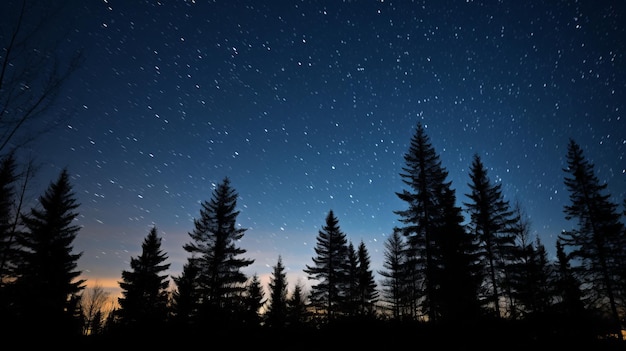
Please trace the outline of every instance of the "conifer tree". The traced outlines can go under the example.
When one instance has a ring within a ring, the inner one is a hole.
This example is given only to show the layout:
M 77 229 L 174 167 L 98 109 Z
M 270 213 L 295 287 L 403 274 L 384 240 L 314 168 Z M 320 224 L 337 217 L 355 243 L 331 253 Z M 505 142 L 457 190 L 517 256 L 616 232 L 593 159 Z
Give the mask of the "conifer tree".
M 607 192 L 608 183 L 601 183 L 595 174 L 594 165 L 585 158 L 582 148 L 571 138 L 568 144 L 566 157 L 567 165 L 563 170 L 566 174 L 564 182 L 569 192 L 570 204 L 564 207 L 565 216 L 566 220 L 574 220 L 578 223 L 575 229 L 563 232 L 559 237 L 564 246 L 568 248 L 570 257 L 581 262 L 581 267 L 584 272 L 582 285 L 589 288 L 584 291 L 586 298 L 593 302 L 592 308 L 598 308 L 603 310 L 611 316 L 613 333 L 621 337 L 621 321 L 623 317 L 624 304 L 620 301 L 622 297 L 621 290 L 624 286 L 623 277 L 623 268 L 626 263 L 625 254 L 626 247 L 624 226 L 620 221 L 620 215 L 617 211 L 617 205 L 610 200 L 610 196 Z
M 247 229 L 238 227 L 237 218 L 240 212 L 236 209 L 238 193 L 231 187 L 230 180 L 227 176 L 215 189 L 210 200 L 201 202 L 200 217 L 194 220 L 194 229 L 189 234 L 192 241 L 182 247 L 193 256 L 188 259 L 198 270 L 197 282 L 199 291 L 199 299 L 202 317 L 223 326 L 228 325 L 228 321 L 238 323 L 236 314 L 232 313 L 239 309 L 243 294 L 246 290 L 247 277 L 241 270 L 252 264 L 255 260 L 242 258 L 247 251 L 237 245 Z
M 361 241 L 357 249 L 358 265 L 358 310 L 359 314 L 373 316 L 375 313 L 375 306 L 378 301 L 379 294 L 373 272 L 370 267 L 370 258 L 369 253 L 363 241 Z
M 198 309 L 200 301 L 200 292 L 197 280 L 199 273 L 199 269 L 195 265 L 194 261 L 188 261 L 183 264 L 182 273 L 178 276 L 173 276 L 172 279 L 176 287 L 173 292 L 172 297 L 172 317 L 176 325 L 180 327 L 191 326 L 197 321 L 198 315 Z
M 76 211 L 79 206 L 74 194 L 67 169 L 63 169 L 57 178 L 39 198 L 39 206 L 32 208 L 28 214 L 23 216 L 25 232 L 17 238 L 21 248 L 21 261 L 18 267 L 18 282 L 20 297 L 20 306 L 23 310 L 22 319 L 17 319 L 16 322 L 25 322 L 22 326 L 36 330 L 47 330 L 59 336 L 68 334 L 81 334 L 82 321 L 77 322 L 75 304 L 84 286 L 85 279 L 79 279 L 81 271 L 77 270 L 77 262 L 83 253 L 73 253 L 73 243 L 80 229 L 74 222 L 78 215 Z
M 261 322 L 260 311 L 263 306 L 266 302 L 265 298 L 265 294 L 261 285 L 258 274 L 254 274 L 250 279 L 247 285 L 243 300 L 243 309 L 241 312 L 243 325 L 250 328 L 254 328 L 259 327 Z
M 331 321 L 335 319 L 338 313 L 342 311 L 345 304 L 345 300 L 347 293 L 347 286 L 349 282 L 348 267 L 348 249 L 346 236 L 339 227 L 338 220 L 331 209 L 326 217 L 325 225 L 318 232 L 316 248 L 314 248 L 316 255 L 313 259 L 313 265 L 306 265 L 304 272 L 308 275 L 308 279 L 318 281 L 311 288 L 311 292 L 309 298 L 313 306 L 319 309 L 320 313 L 325 313 L 326 321 Z
M 504 199 L 501 183 L 493 184 L 488 176 L 487 170 L 478 155 L 474 155 L 470 171 L 471 182 L 468 184 L 471 191 L 467 196 L 471 201 L 464 203 L 470 216 L 469 230 L 476 238 L 479 248 L 478 253 L 485 279 L 483 283 L 484 299 L 488 305 L 498 317 L 502 315 L 502 310 L 500 302 L 504 295 L 508 265 L 512 264 L 515 247 L 515 237 L 511 232 L 511 228 L 515 222 L 514 214 L 510 207 L 509 202 Z
M 269 293 L 270 291 L 269 304 L 265 315 L 266 321 L 266 325 L 273 328 L 282 328 L 286 326 L 287 320 L 288 297 L 287 299 L 288 288 L 287 279 L 281 256 L 279 256 L 276 264 L 273 268 L 269 283 Z
M 352 242 L 348 242 L 347 255 L 347 272 L 348 280 L 346 288 L 346 296 L 344 306 L 345 310 L 344 311 L 345 315 L 350 316 L 356 316 L 359 312 L 359 278 L 359 265 L 357 253 Z
M 153 226 L 142 243 L 142 254 L 137 257 L 131 257 L 130 264 L 131 270 L 122 270 L 122 279 L 119 283 L 123 296 L 118 298 L 120 308 L 119 313 L 123 324 L 128 327 L 143 329 L 148 331 L 153 328 L 161 327 L 166 322 L 168 315 L 168 291 L 169 283 L 168 274 L 163 274 L 171 265 L 165 263 L 168 257 L 161 247 L 161 239 L 158 235 L 156 226 Z
M 293 328 L 299 328 L 303 326 L 308 320 L 309 314 L 307 310 L 307 298 L 305 295 L 304 287 L 301 281 L 298 280 L 295 284 L 294 289 L 291 295 L 287 300 L 287 323 L 288 327 Z
M 408 205 L 405 210 L 394 210 L 403 226 L 395 228 L 407 237 L 409 247 L 407 264 L 411 265 L 408 270 L 414 278 L 411 286 L 414 298 L 413 302 L 430 321 L 435 322 L 453 310 L 452 288 L 453 284 L 463 284 L 465 289 L 472 290 L 471 267 L 467 266 L 472 260 L 473 249 L 470 242 L 463 232 L 461 211 L 455 204 L 456 199 L 450 183 L 447 179 L 448 173 L 442 166 L 439 156 L 431 144 L 423 126 L 419 123 L 404 157 L 405 163 L 400 174 L 403 182 L 409 188 L 395 194 Z M 464 274 L 457 277 L 460 281 L 454 282 L 454 274 Z
M 391 318 L 398 320 L 407 316 L 412 317 L 411 310 L 408 306 L 407 301 L 411 301 L 408 295 L 408 289 L 410 278 L 406 271 L 407 266 L 406 261 L 407 245 L 402 235 L 396 229 L 387 239 L 384 243 L 384 254 L 383 269 L 377 272 L 383 277 L 381 282 L 382 290 L 382 300 L 387 308 L 391 311 Z

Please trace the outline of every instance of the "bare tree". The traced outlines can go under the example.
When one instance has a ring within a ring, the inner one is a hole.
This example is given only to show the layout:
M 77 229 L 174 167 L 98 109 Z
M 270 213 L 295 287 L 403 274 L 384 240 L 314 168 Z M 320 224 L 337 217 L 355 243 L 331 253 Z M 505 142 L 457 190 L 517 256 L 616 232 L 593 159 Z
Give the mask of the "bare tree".
M 96 283 L 96 284 L 84 292 L 81 299 L 81 307 L 85 320 L 85 324 L 83 330 L 83 334 L 87 335 L 94 334 L 98 334 L 108 316 L 115 308 L 115 298 L 111 297 L 110 293 L 104 290 L 104 289 L 100 284 Z
M 62 23 L 54 23 L 56 19 L 63 18 L 57 14 L 62 11 L 61 2 L 14 0 L 6 0 L 0 6 L 0 76 L 0 154 L 22 147 L 58 125 L 61 118 L 52 113 L 51 109 L 63 85 L 82 63 L 82 51 L 68 52 L 62 40 L 68 36 L 63 28 L 68 28 Z

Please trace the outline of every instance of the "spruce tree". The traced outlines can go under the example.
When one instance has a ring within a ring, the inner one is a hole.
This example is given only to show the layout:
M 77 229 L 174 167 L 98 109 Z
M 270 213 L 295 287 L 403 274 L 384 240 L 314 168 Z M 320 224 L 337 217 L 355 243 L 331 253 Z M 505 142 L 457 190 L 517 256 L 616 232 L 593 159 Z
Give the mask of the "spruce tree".
M 265 294 L 260 282 L 258 274 L 253 274 L 246 286 L 246 290 L 244 294 L 242 310 L 241 313 L 243 325 L 248 328 L 255 328 L 260 327 L 261 321 L 261 315 L 260 317 L 261 308 L 266 304 Z
M 85 279 L 79 279 L 81 271 L 77 270 L 77 262 L 83 253 L 74 253 L 72 245 L 81 227 L 74 222 L 79 215 L 76 211 L 79 206 L 74 194 L 67 169 L 63 169 L 55 182 L 51 183 L 43 195 L 39 197 L 39 206 L 33 208 L 22 218 L 26 231 L 17 238 L 22 249 L 17 281 L 20 297 L 20 307 L 24 310 L 20 318 L 16 319 L 16 323 L 23 322 L 23 326 L 30 330 L 49 331 L 59 337 L 68 334 L 80 334 L 82 322 L 77 323 L 74 305 L 84 287 Z
M 502 183 L 493 184 L 488 176 L 487 170 L 478 155 L 474 155 L 470 171 L 471 182 L 468 184 L 471 191 L 467 196 L 470 201 L 464 203 L 470 216 L 469 227 L 470 232 L 476 237 L 479 249 L 478 253 L 484 276 L 483 290 L 485 295 L 484 300 L 498 318 L 502 314 L 502 308 L 499 303 L 504 296 L 506 283 L 507 269 L 513 259 L 512 254 L 515 249 L 515 237 L 511 232 L 511 228 L 515 222 L 514 214 L 502 193 Z
M 172 279 L 176 287 L 173 292 L 172 297 L 172 318 L 177 327 L 183 328 L 191 326 L 197 322 L 198 314 L 198 309 L 200 301 L 200 294 L 199 285 L 197 281 L 199 274 L 199 270 L 194 261 L 188 261 L 183 264 L 183 268 L 181 274 L 177 276 L 173 276 Z
M 269 299 L 269 304 L 265 316 L 266 326 L 273 328 L 282 328 L 286 326 L 287 320 L 287 298 L 288 288 L 287 279 L 281 256 L 279 256 L 276 264 L 273 269 L 268 286 L 270 294 Z
M 381 282 L 382 292 L 382 300 L 386 308 L 391 311 L 391 317 L 397 321 L 407 316 L 411 316 L 411 311 L 408 307 L 407 301 L 411 300 L 408 295 L 408 290 L 410 278 L 406 271 L 407 265 L 407 245 L 402 235 L 396 230 L 388 237 L 384 243 L 384 254 L 383 268 L 377 272 L 383 277 Z
M 568 144 L 566 157 L 567 165 L 563 170 L 566 174 L 564 183 L 569 192 L 570 203 L 564 207 L 565 219 L 576 221 L 576 228 L 562 233 L 559 238 L 563 244 L 569 251 L 568 255 L 575 261 L 579 261 L 584 272 L 582 284 L 587 288 L 584 292 L 588 301 L 594 301 L 590 307 L 600 309 L 611 315 L 612 333 L 621 337 L 621 321 L 623 317 L 624 303 L 620 301 L 623 296 L 620 291 L 624 287 L 623 276 L 626 249 L 624 225 L 620 221 L 620 215 L 617 211 L 617 205 L 610 200 L 611 196 L 607 192 L 608 183 L 601 183 L 595 174 L 594 165 L 585 158 L 582 148 L 571 138 Z
M 164 325 L 168 316 L 168 291 L 169 283 L 168 274 L 163 274 L 171 265 L 164 263 L 168 258 L 167 254 L 161 248 L 161 239 L 158 235 L 156 226 L 153 226 L 142 243 L 142 254 L 137 257 L 131 257 L 130 264 L 131 270 L 122 270 L 122 279 L 119 283 L 123 296 L 118 298 L 120 308 L 119 312 L 123 326 L 150 331 Z
M 448 173 L 442 165 L 440 159 L 422 125 L 418 123 L 416 131 L 411 139 L 408 151 L 404 155 L 405 164 L 400 174 L 403 183 L 409 188 L 395 194 L 406 203 L 407 209 L 394 211 L 403 225 L 395 229 L 407 237 L 409 247 L 407 264 L 411 265 L 407 270 L 413 277 L 411 284 L 413 303 L 417 309 L 415 313 L 423 313 L 430 321 L 434 322 L 452 313 L 454 302 L 451 289 L 454 284 L 464 284 L 464 289 L 473 290 L 471 273 L 472 267 L 466 266 L 472 262 L 471 254 L 474 250 L 469 239 L 463 232 L 460 208 L 455 205 L 456 199 L 450 183 L 447 179 Z M 460 280 L 454 283 L 455 274 L 464 274 L 456 277 Z
M 184 250 L 191 254 L 189 260 L 198 270 L 197 282 L 199 291 L 200 312 L 203 318 L 220 326 L 228 326 L 229 322 L 239 323 L 235 312 L 239 309 L 248 278 L 241 270 L 252 264 L 254 260 L 241 257 L 248 251 L 238 246 L 246 230 L 238 226 L 237 219 L 240 212 L 236 209 L 238 193 L 231 186 L 230 180 L 227 176 L 215 189 L 210 200 L 201 202 L 200 217 L 194 220 L 194 229 L 189 234 L 192 240 L 183 246 Z
M 360 315 L 374 316 L 376 311 L 375 310 L 376 303 L 378 302 L 379 294 L 373 272 L 370 267 L 370 256 L 364 242 L 362 240 L 357 248 L 358 266 L 358 311 Z
M 299 328 L 303 326 L 308 320 L 307 303 L 303 285 L 299 280 L 295 285 L 294 289 L 291 295 L 287 301 L 287 323 L 288 327 L 293 328 Z
M 345 305 L 345 300 L 347 293 L 347 287 L 349 283 L 348 266 L 348 248 L 346 236 L 341 230 L 337 219 L 331 209 L 326 217 L 325 225 L 318 232 L 316 247 L 314 248 L 316 256 L 312 258 L 314 265 L 306 265 L 304 271 L 308 275 L 308 279 L 317 281 L 311 288 L 311 292 L 309 298 L 312 305 L 318 309 L 318 313 L 324 313 L 327 322 L 334 320 L 343 309 Z
M 357 253 L 352 242 L 349 242 L 347 252 L 347 270 L 348 280 L 346 288 L 346 297 L 344 305 L 345 308 L 344 313 L 348 316 L 356 316 L 359 312 L 359 301 L 360 297 L 359 290 L 359 265 Z

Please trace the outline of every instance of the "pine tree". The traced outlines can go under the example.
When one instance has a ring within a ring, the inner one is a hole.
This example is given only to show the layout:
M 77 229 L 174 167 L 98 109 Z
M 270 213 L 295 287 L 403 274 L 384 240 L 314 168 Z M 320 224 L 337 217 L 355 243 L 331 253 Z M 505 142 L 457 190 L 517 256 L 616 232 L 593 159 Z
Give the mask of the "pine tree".
M 448 173 L 442 166 L 438 155 L 432 146 L 423 126 L 419 124 L 411 140 L 409 149 L 404 156 L 405 164 L 400 175 L 404 184 L 410 188 L 396 193 L 399 198 L 407 204 L 407 209 L 393 212 L 400 216 L 399 220 L 404 226 L 395 228 L 407 237 L 409 247 L 407 264 L 412 265 L 406 272 L 411 272 L 414 278 L 412 284 L 414 303 L 430 321 L 435 322 L 441 318 L 449 318 L 454 310 L 452 306 L 456 303 L 452 295 L 452 287 L 456 284 L 462 284 L 464 289 L 472 290 L 472 267 L 468 266 L 472 260 L 473 248 L 469 239 L 463 232 L 461 224 L 463 220 L 460 210 L 455 204 L 456 199 L 450 183 L 447 179 Z M 464 276 L 456 276 L 457 282 L 453 282 L 457 273 Z
M 348 280 L 346 288 L 346 296 L 344 306 L 345 310 L 344 311 L 345 315 L 350 316 L 356 316 L 359 312 L 359 298 L 360 300 L 359 291 L 359 265 L 357 253 L 352 243 L 353 242 L 348 242 L 347 255 L 347 274 Z
M 345 298 L 347 294 L 347 284 L 349 283 L 348 266 L 348 249 L 346 236 L 339 227 L 338 220 L 331 209 L 327 215 L 325 224 L 318 233 L 315 251 L 316 255 L 313 259 L 314 266 L 306 265 L 304 272 L 308 275 L 308 279 L 318 281 L 311 288 L 311 292 L 309 297 L 311 304 L 325 314 L 327 322 L 335 319 L 338 313 L 342 311 L 345 304 Z
M 279 256 L 276 264 L 273 268 L 269 283 L 269 293 L 270 291 L 269 304 L 265 315 L 266 321 L 266 325 L 273 328 L 282 328 L 286 326 L 287 320 L 287 306 L 288 298 L 287 300 L 288 287 L 286 275 L 281 256 Z
M 47 330 L 59 336 L 69 333 L 81 334 L 81 324 L 76 322 L 75 310 L 73 304 L 83 289 L 85 280 L 79 278 L 81 271 L 77 271 L 77 262 L 83 253 L 73 253 L 73 243 L 80 229 L 74 222 L 78 215 L 76 211 L 79 206 L 74 195 L 67 170 L 63 169 L 56 181 L 50 184 L 44 195 L 39 197 L 39 207 L 33 207 L 29 214 L 22 216 L 26 231 L 17 238 L 22 248 L 20 264 L 18 268 L 18 281 L 21 303 L 24 312 L 22 320 L 30 330 Z
M 199 270 L 194 261 L 187 261 L 183 266 L 182 273 L 178 276 L 171 277 L 176 287 L 172 295 L 172 308 L 173 320 L 178 327 L 184 328 L 192 325 L 197 321 L 198 315 L 198 309 L 200 301 L 200 294 L 199 285 L 197 281 L 199 274 Z
M 251 328 L 255 328 L 260 327 L 261 320 L 260 311 L 263 306 L 266 302 L 265 298 L 265 294 L 261 285 L 258 274 L 254 274 L 250 279 L 247 285 L 243 300 L 242 321 L 244 326 Z
M 391 311 L 391 317 L 397 321 L 406 316 L 411 316 L 411 311 L 408 307 L 407 301 L 412 301 L 408 295 L 408 282 L 411 280 L 406 271 L 407 266 L 406 261 L 407 245 L 399 231 L 395 230 L 387 239 L 384 243 L 384 254 L 383 269 L 377 272 L 383 277 L 381 282 L 382 290 L 382 300 L 387 308 Z
M 228 321 L 238 323 L 235 312 L 241 304 L 241 298 L 246 289 L 247 278 L 241 270 L 252 264 L 255 260 L 243 258 L 246 250 L 237 246 L 247 229 L 238 227 L 237 220 L 240 211 L 236 210 L 238 193 L 231 186 L 229 178 L 225 177 L 214 191 L 211 200 L 201 202 L 200 217 L 194 220 L 194 230 L 189 233 L 192 241 L 182 247 L 193 256 L 188 259 L 198 270 L 197 284 L 199 284 L 201 309 L 203 317 L 222 326 L 228 326 Z
M 303 326 L 308 320 L 307 303 L 302 283 L 299 280 L 295 285 L 294 289 L 291 295 L 287 301 L 287 325 L 291 328 L 299 328 Z
M 378 302 L 379 294 L 373 273 L 370 267 L 370 258 L 369 253 L 363 241 L 361 241 L 357 249 L 358 261 L 358 305 L 359 309 L 358 310 L 360 315 L 374 316 L 376 303 Z
M 168 274 L 161 274 L 170 268 L 170 264 L 164 264 L 168 257 L 161 247 L 161 239 L 158 235 L 156 226 L 153 226 L 142 243 L 142 252 L 140 256 L 131 258 L 130 265 L 131 271 L 122 270 L 122 281 L 118 283 L 122 291 L 122 297 L 118 298 L 121 321 L 125 326 L 150 331 L 154 328 L 162 327 L 168 318 L 168 291 L 169 283 Z
M 624 304 L 620 302 L 620 291 L 623 287 L 623 267 L 626 262 L 624 253 L 626 249 L 624 225 L 620 221 L 620 215 L 617 211 L 617 205 L 610 200 L 610 195 L 606 193 L 608 185 L 600 182 L 595 174 L 594 165 L 587 160 L 582 149 L 575 141 L 570 139 L 566 154 L 567 167 L 563 170 L 566 174 L 564 182 L 570 194 L 570 204 L 564 207 L 565 216 L 566 220 L 577 220 L 577 228 L 573 230 L 564 232 L 559 237 L 564 246 L 570 249 L 569 256 L 580 261 L 583 272 L 583 286 L 591 288 L 585 290 L 586 297 L 595 304 L 589 307 L 602 309 L 611 316 L 613 328 L 612 333 L 621 337 L 621 321 L 623 317 L 619 310 L 624 310 Z
M 502 314 L 500 302 L 504 294 L 507 272 L 507 267 L 512 261 L 512 253 L 515 249 L 515 237 L 511 232 L 511 228 L 515 222 L 514 214 L 510 207 L 509 202 L 504 199 L 501 183 L 493 184 L 489 178 L 485 167 L 478 155 L 474 155 L 470 171 L 471 181 L 468 185 L 472 192 L 466 196 L 471 201 L 464 203 L 470 216 L 469 230 L 475 236 L 479 246 L 479 258 L 484 271 L 485 279 L 482 290 L 486 292 L 485 301 L 499 318 Z
M 479 293 L 481 278 L 480 266 L 475 263 L 478 259 L 477 248 L 474 241 L 474 237 L 466 231 L 463 225 L 462 209 L 456 205 L 456 198 L 452 189 L 446 188 L 442 197 L 443 218 L 436 235 L 436 244 L 439 251 L 441 266 L 435 280 L 439 286 L 437 301 L 439 312 L 438 319 L 448 323 L 468 322 L 473 323 L 481 314 L 480 305 L 478 297 Z

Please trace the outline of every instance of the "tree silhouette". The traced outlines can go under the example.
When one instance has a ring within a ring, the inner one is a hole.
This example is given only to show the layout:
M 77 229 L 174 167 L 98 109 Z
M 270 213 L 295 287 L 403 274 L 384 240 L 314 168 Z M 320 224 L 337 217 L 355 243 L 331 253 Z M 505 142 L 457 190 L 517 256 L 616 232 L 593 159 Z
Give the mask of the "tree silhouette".
M 130 264 L 131 270 L 122 270 L 122 280 L 118 283 L 122 290 L 122 297 L 117 298 L 120 306 L 118 311 L 122 324 L 135 328 L 139 328 L 149 331 L 155 331 L 149 329 L 161 327 L 166 322 L 168 315 L 168 292 L 169 282 L 168 275 L 163 273 L 171 267 L 169 263 L 164 263 L 168 258 L 167 254 L 161 248 L 161 239 L 158 235 L 156 226 L 153 226 L 142 243 L 142 254 L 137 257 L 131 257 Z
M 79 50 L 66 57 L 60 57 L 62 42 L 65 32 L 59 29 L 68 24 L 56 21 L 60 12 L 65 10 L 58 3 L 53 6 L 48 1 L 17 1 L 11 0 L 2 2 L 0 9 L 9 19 L 12 15 L 13 20 L 3 24 L 0 28 L 0 47 L 3 53 L 0 57 L 0 154 L 18 149 L 31 142 L 59 124 L 59 120 L 51 120 L 51 109 L 62 87 L 81 65 L 83 55 Z
M 570 204 L 564 207 L 565 216 L 566 220 L 577 220 L 577 229 L 563 232 L 559 237 L 563 245 L 571 251 L 567 255 L 576 260 L 580 260 L 582 270 L 583 286 L 591 288 L 585 290 L 585 296 L 592 302 L 590 307 L 604 309 L 611 316 L 613 328 L 611 332 L 621 338 L 621 322 L 623 315 L 619 312 L 625 308 L 624 304 L 618 302 L 624 297 L 620 292 L 624 286 L 623 277 L 624 268 L 626 264 L 626 238 L 624 226 L 619 220 L 621 215 L 617 212 L 617 205 L 610 201 L 610 194 L 606 193 L 608 185 L 600 182 L 595 174 L 594 165 L 587 160 L 582 149 L 575 141 L 570 139 L 567 149 L 567 167 L 563 170 L 566 174 L 564 182 L 570 194 Z
M 281 256 L 279 256 L 276 264 L 273 268 L 269 283 L 268 285 L 270 294 L 268 307 L 265 316 L 266 325 L 273 328 L 282 328 L 286 326 L 287 320 L 287 301 L 288 285 L 284 266 L 283 265 Z
M 194 229 L 189 234 L 192 241 L 182 246 L 185 250 L 193 255 L 189 258 L 190 265 L 198 268 L 198 274 L 194 283 L 198 284 L 199 294 L 199 301 L 202 317 L 223 326 L 228 324 L 228 321 L 235 322 L 233 312 L 238 310 L 241 303 L 242 294 L 247 290 L 245 285 L 247 278 L 241 269 L 252 264 L 254 260 L 241 258 L 247 251 L 237 246 L 238 242 L 243 236 L 246 229 L 237 227 L 237 217 L 240 213 L 236 209 L 238 193 L 230 186 L 230 181 L 227 176 L 217 186 L 213 193 L 210 201 L 201 202 L 200 217 L 194 220 Z
M 382 299 L 386 306 L 391 312 L 391 317 L 395 320 L 399 320 L 404 316 L 412 316 L 411 311 L 408 305 L 407 301 L 411 300 L 408 292 L 409 282 L 412 280 L 406 271 L 407 267 L 407 245 L 402 235 L 396 230 L 384 241 L 384 255 L 383 268 L 377 272 L 383 277 L 381 282 L 382 292 Z
M 375 313 L 375 306 L 379 297 L 379 293 L 377 290 L 377 285 L 374 278 L 373 272 L 370 267 L 370 258 L 369 253 L 363 241 L 361 241 L 357 249 L 358 263 L 358 271 L 357 275 L 358 279 L 358 311 L 360 315 L 364 315 L 373 316 Z
M 410 287 L 414 306 L 414 317 L 423 312 L 429 320 L 435 322 L 445 314 L 450 315 L 455 310 L 452 306 L 457 303 L 453 297 L 456 284 L 461 284 L 466 290 L 472 290 L 472 268 L 468 266 L 472 260 L 471 254 L 473 250 L 470 238 L 465 234 L 461 224 L 463 220 L 460 209 L 455 204 L 456 198 L 451 187 L 451 182 L 447 180 L 448 172 L 442 167 L 440 159 L 422 125 L 418 123 L 416 130 L 411 139 L 408 151 L 404 155 L 405 164 L 400 175 L 403 182 L 409 188 L 395 194 L 406 203 L 407 209 L 394 211 L 403 225 L 394 229 L 406 236 L 408 243 L 407 264 L 411 266 L 406 269 L 413 280 Z
M 471 182 L 468 184 L 471 191 L 467 196 L 470 201 L 464 203 L 470 216 L 470 220 L 468 226 L 470 231 L 476 238 L 479 248 L 478 254 L 481 264 L 484 269 L 484 280 L 483 289 L 486 303 L 494 312 L 497 317 L 502 316 L 502 309 L 499 302 L 503 296 L 507 277 L 507 267 L 511 264 L 512 256 L 515 246 L 515 237 L 511 232 L 511 228 L 515 221 L 510 205 L 503 197 L 501 183 L 493 184 L 489 178 L 487 170 L 479 155 L 474 155 L 470 171 Z
M 104 333 L 104 324 L 109 315 L 113 310 L 113 301 L 110 293 L 104 290 L 104 289 L 100 284 L 96 283 L 93 287 L 86 289 L 81 296 L 81 306 L 85 320 L 85 324 L 83 328 L 83 335 L 98 335 Z
M 198 317 L 198 311 L 200 300 L 200 293 L 199 284 L 197 284 L 197 280 L 199 273 L 199 268 L 195 265 L 194 261 L 187 261 L 183 266 L 182 273 L 178 276 L 172 277 L 177 289 L 173 290 L 172 305 L 173 320 L 177 327 L 185 328 L 194 324 Z
M 243 300 L 242 321 L 245 327 L 254 329 L 259 327 L 261 323 L 260 311 L 266 302 L 265 298 L 265 294 L 261 285 L 258 274 L 254 274 L 248 282 Z
M 299 280 L 295 285 L 294 289 L 291 295 L 287 301 L 287 323 L 289 327 L 294 328 L 299 328 L 303 326 L 308 320 L 307 303 L 304 290 L 302 283 Z
M 82 325 L 76 321 L 77 297 L 84 288 L 84 279 L 78 279 L 81 273 L 77 269 L 77 262 L 83 253 L 73 253 L 73 242 L 81 227 L 73 223 L 78 215 L 75 211 L 79 206 L 74 195 L 67 170 L 63 169 L 56 181 L 50 184 L 44 195 L 39 198 L 40 207 L 31 209 L 30 213 L 22 217 L 26 231 L 17 238 L 21 248 L 21 261 L 18 267 L 19 304 L 24 313 L 18 320 L 24 323 L 23 327 L 31 328 L 31 330 L 48 330 L 60 336 L 67 333 L 80 334 Z
M 304 271 L 308 275 L 308 279 L 317 281 L 311 288 L 311 292 L 309 297 L 311 304 L 320 310 L 320 312 L 325 313 L 326 322 L 332 321 L 344 309 L 349 281 L 348 268 L 348 245 L 346 237 L 339 227 L 338 220 L 331 209 L 326 217 L 325 224 L 318 232 L 316 248 L 314 248 L 316 256 L 312 258 L 314 265 L 306 265 Z

